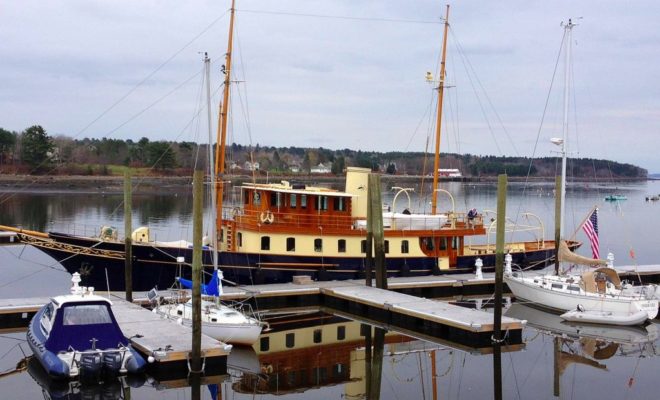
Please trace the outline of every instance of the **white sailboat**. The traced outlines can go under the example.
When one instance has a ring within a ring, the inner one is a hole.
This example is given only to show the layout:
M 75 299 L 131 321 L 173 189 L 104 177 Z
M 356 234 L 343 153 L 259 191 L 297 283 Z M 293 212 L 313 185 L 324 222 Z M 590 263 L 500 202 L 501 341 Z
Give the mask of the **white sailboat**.
M 624 288 L 617 273 L 612 267 L 613 256 L 609 257 L 609 261 L 588 259 L 571 252 L 563 240 L 559 243 L 558 262 L 570 262 L 577 264 L 601 267 L 579 274 L 562 274 L 559 267 L 556 274 L 547 274 L 539 276 L 526 276 L 521 272 L 506 271 L 504 279 L 517 300 L 562 312 L 572 311 L 564 316 L 584 322 L 625 325 L 635 325 L 656 317 L 658 313 L 658 301 L 646 291 L 631 291 Z M 568 93 L 571 40 L 571 33 L 574 25 L 570 20 L 564 26 L 566 43 L 564 103 L 564 115 L 563 138 L 553 138 L 552 142 L 561 146 L 562 159 L 560 205 L 560 238 L 564 238 L 563 227 L 566 179 L 566 151 L 568 123 Z M 645 311 L 646 318 L 640 318 Z
M 250 316 L 238 308 L 217 301 L 218 296 L 222 294 L 222 272 L 218 270 L 211 281 L 207 284 L 202 286 L 202 294 L 214 296 L 213 300 L 202 299 L 201 308 L 202 332 L 206 335 L 226 343 L 234 345 L 251 345 L 255 343 L 261 334 L 264 324 L 256 318 Z M 158 304 L 154 310 L 165 317 L 173 319 L 183 325 L 192 326 L 193 312 L 192 299 L 184 303 Z M 190 287 L 192 283 L 187 280 L 179 279 L 183 286 Z

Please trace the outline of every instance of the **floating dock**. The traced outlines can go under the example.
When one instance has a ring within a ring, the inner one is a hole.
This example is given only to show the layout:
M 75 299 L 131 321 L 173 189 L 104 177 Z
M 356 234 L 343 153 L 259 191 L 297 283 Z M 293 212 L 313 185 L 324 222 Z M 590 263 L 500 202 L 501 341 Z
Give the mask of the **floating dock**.
M 146 357 L 153 357 L 154 362 L 148 365 L 149 373 L 158 377 L 171 376 L 185 376 L 188 372 L 188 362 L 192 347 L 192 333 L 191 329 L 116 296 L 110 296 L 113 313 L 123 333 L 129 340 L 134 348 Z M 0 332 L 24 330 L 36 312 L 51 300 L 43 297 L 41 298 L 9 299 L 0 299 Z M 231 347 L 221 342 L 202 334 L 201 348 L 205 366 L 205 372 L 210 375 L 219 375 L 226 374 L 227 360 Z
M 331 313 L 335 311 L 368 319 L 393 327 L 436 338 L 477 347 L 492 345 L 491 337 L 493 333 L 493 314 L 484 311 L 466 308 L 430 299 L 430 297 L 447 297 L 462 293 L 479 294 L 479 292 L 492 293 L 494 286 L 494 278 L 475 279 L 473 274 L 458 277 L 434 276 L 395 278 L 388 278 L 388 290 L 365 286 L 364 280 L 330 281 L 311 281 L 303 283 L 276 284 L 233 287 L 225 287 L 222 300 L 249 301 L 255 309 L 280 309 L 316 306 L 327 309 Z M 510 344 L 522 344 L 522 330 L 525 322 L 503 316 L 502 323 L 502 331 L 507 331 L 507 337 Z

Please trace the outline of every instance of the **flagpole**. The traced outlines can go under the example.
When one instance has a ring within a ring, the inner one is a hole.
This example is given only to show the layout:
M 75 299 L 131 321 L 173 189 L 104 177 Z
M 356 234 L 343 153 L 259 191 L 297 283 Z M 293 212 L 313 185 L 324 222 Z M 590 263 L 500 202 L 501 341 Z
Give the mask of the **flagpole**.
M 576 238 L 577 233 L 581 230 L 586 221 L 590 218 L 594 211 L 596 211 L 598 207 L 597 205 L 594 205 L 590 211 L 589 211 L 581 222 L 577 227 L 568 240 L 572 240 Z

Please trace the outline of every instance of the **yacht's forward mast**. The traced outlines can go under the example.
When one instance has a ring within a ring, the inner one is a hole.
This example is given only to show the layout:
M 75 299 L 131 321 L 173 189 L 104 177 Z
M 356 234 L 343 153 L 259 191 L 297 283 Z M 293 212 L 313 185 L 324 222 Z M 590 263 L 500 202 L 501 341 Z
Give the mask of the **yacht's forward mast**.
M 444 27 L 443 45 L 439 79 L 438 86 L 437 118 L 436 125 L 435 151 L 433 179 L 432 206 L 432 214 L 436 214 L 437 208 L 437 194 L 439 175 L 439 161 L 441 133 L 442 112 L 443 106 L 443 98 L 445 82 L 445 66 L 447 42 L 449 9 L 450 5 L 447 5 Z
M 217 210 L 216 225 L 216 232 L 221 232 L 222 226 L 223 191 L 225 167 L 225 154 L 229 105 L 230 83 L 232 64 L 233 30 L 235 11 L 235 0 L 232 0 L 230 12 L 230 19 L 227 50 L 225 62 L 223 71 L 225 75 L 224 79 L 223 96 L 220 106 L 216 147 L 216 152 L 214 172 L 215 176 L 216 210 Z M 218 243 L 214 243 L 214 248 L 219 248 Z

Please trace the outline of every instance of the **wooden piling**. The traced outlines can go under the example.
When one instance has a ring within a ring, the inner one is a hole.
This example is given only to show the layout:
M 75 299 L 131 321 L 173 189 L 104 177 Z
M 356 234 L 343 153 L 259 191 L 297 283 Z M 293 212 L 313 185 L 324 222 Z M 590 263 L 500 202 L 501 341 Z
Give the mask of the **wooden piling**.
M 501 334 L 502 304 L 503 278 L 504 248 L 505 237 L 506 207 L 507 174 L 502 174 L 498 176 L 497 218 L 496 231 L 496 270 L 495 274 L 494 323 L 494 341 L 499 343 L 502 339 Z
M 124 216 L 125 222 L 124 226 L 125 238 L 125 297 L 127 301 L 132 302 L 133 297 L 132 288 L 132 240 L 131 236 L 132 230 L 132 194 L 131 173 L 129 169 L 127 168 L 124 175 Z
M 379 400 L 381 396 L 382 368 L 383 364 L 385 335 L 385 330 L 379 327 L 375 327 L 374 330 L 373 346 L 371 368 L 370 373 L 371 375 L 369 379 L 371 383 L 368 399 L 373 400 Z
M 496 260 L 494 310 L 493 356 L 494 399 L 498 400 L 502 399 L 502 382 L 501 359 L 501 344 L 503 339 L 501 334 L 502 312 L 503 272 L 506 212 L 507 174 L 500 174 L 498 178 L 497 207 L 496 242 Z
M 369 174 L 368 181 L 368 193 L 369 199 L 368 206 L 371 210 L 368 216 L 367 227 L 368 234 L 371 233 L 373 240 L 373 245 L 376 282 L 376 287 L 383 289 L 387 289 L 387 273 L 385 261 L 384 236 L 384 232 L 382 212 L 382 206 L 380 176 L 376 174 Z M 372 251 L 370 246 L 367 249 L 368 253 Z
M 193 313 L 192 330 L 191 372 L 196 373 L 200 373 L 202 368 L 201 361 L 201 298 L 202 264 L 202 224 L 203 202 L 203 173 L 200 169 L 194 172 L 193 187 L 193 247 L 192 270 L 192 309 Z
M 555 186 L 555 200 L 556 198 L 555 207 L 555 273 L 558 274 L 560 265 L 559 260 L 559 246 L 561 239 L 561 225 L 563 221 L 561 221 L 561 201 L 562 185 L 564 184 L 560 176 L 557 176 Z

